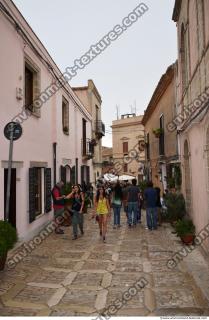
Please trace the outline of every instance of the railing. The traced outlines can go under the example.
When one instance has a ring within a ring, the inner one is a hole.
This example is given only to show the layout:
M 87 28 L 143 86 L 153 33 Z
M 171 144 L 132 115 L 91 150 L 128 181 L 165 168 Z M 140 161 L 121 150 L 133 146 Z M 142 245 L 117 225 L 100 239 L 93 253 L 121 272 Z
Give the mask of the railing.
M 95 132 L 97 136 L 101 138 L 103 136 L 105 136 L 105 125 L 101 120 L 97 120 L 96 122 L 95 120 Z
M 93 144 L 91 139 L 87 139 L 83 140 L 82 138 L 81 143 L 82 158 L 83 157 L 85 157 L 87 159 L 92 159 L 94 154 L 94 144 Z

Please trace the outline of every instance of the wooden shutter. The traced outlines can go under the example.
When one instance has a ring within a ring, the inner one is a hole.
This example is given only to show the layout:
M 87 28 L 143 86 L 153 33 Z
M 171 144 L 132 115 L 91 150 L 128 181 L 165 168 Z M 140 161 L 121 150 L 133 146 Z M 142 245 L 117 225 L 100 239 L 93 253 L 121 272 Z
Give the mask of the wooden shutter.
M 123 153 L 128 153 L 128 142 L 123 142 Z
M 86 182 L 87 184 L 90 183 L 90 167 L 88 166 L 86 166 Z
M 81 167 L 81 185 L 85 179 L 84 176 L 85 171 L 85 167 L 83 164 Z
M 36 168 L 29 168 L 29 223 L 32 223 L 35 219 L 35 182 Z
M 60 175 L 61 179 L 64 183 L 65 185 L 66 183 L 66 167 L 65 167 L 61 165 L 60 168 Z
M 73 166 L 71 170 L 71 184 L 74 185 L 75 183 L 75 166 Z
M 51 211 L 51 188 L 52 190 L 51 183 L 51 168 L 45 168 L 45 180 L 44 178 L 45 184 L 45 213 L 47 213 Z

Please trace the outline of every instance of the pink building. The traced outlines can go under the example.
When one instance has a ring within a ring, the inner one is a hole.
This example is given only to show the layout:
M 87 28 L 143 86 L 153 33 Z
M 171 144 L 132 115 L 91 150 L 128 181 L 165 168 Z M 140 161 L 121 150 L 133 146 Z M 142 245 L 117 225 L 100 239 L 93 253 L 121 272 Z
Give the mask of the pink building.
M 56 83 L 61 72 L 41 42 L 27 23 L 11 0 L 2 0 L 2 5 L 0 9 L 0 32 L 1 36 L 0 53 L 0 95 L 1 99 L 0 120 L 1 127 L 0 148 L 0 219 L 4 219 L 9 143 L 3 135 L 3 127 L 12 120 L 22 122 L 23 134 L 19 140 L 14 142 L 14 147 L 11 192 L 10 211 L 10 222 L 17 227 L 20 239 L 27 239 L 33 235 L 53 218 L 53 213 L 51 207 L 51 187 L 61 178 L 66 182 L 78 183 L 93 181 L 91 137 L 91 116 L 67 83 L 57 91 L 39 108 L 31 103 L 52 83 Z M 26 119 L 26 111 L 32 114 Z M 21 115 L 17 114 L 23 111 Z
M 205 226 L 209 224 L 209 0 L 176 0 L 173 15 L 173 20 L 177 23 L 178 45 L 178 77 L 176 86 L 177 94 L 177 114 L 169 125 L 171 131 L 177 126 L 180 145 L 181 162 L 182 166 L 183 180 L 182 190 L 186 199 L 187 209 L 196 227 L 196 231 L 200 232 Z M 209 253 L 209 238 L 203 242 L 203 246 Z

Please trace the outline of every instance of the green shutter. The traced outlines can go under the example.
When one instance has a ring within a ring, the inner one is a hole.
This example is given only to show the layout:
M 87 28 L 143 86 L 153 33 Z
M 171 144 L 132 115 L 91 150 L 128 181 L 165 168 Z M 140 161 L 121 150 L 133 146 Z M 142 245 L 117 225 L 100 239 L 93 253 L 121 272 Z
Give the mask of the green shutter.
M 51 211 L 51 168 L 45 168 L 45 180 L 44 178 L 45 182 L 45 213 L 47 213 Z
M 36 169 L 34 168 L 29 168 L 29 223 L 32 223 L 35 219 L 35 177 Z

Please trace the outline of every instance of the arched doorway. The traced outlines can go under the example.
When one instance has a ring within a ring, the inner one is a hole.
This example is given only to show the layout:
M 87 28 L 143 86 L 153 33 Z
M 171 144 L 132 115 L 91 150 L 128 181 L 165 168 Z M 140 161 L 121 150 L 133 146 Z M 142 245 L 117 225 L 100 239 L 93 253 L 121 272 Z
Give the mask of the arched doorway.
M 190 157 L 189 151 L 189 147 L 187 139 L 184 143 L 184 169 L 185 187 L 185 192 L 186 200 L 185 198 L 186 204 L 186 208 L 188 213 L 190 213 L 191 205 L 191 185 L 190 168 L 190 162 L 189 155 Z

